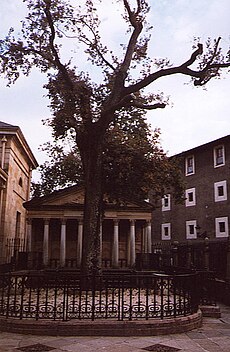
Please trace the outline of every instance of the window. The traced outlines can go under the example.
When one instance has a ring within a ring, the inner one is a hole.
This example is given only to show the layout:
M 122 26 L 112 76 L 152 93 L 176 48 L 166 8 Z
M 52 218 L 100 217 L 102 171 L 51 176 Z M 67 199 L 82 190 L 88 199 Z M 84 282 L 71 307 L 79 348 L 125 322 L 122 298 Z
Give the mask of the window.
M 192 192 L 189 192 L 188 195 L 188 200 L 189 202 L 193 202 L 194 201 L 194 197 Z
M 197 205 L 196 204 L 195 189 L 196 188 L 189 188 L 191 189 L 187 189 L 185 192 L 185 196 L 186 200 L 185 203 L 186 207 L 191 206 Z
M 220 233 L 224 233 L 226 230 L 226 226 L 225 222 L 219 222 L 219 231 Z
M 226 181 L 222 181 L 214 183 L 214 194 L 215 202 L 223 201 L 227 200 L 227 181 L 225 180 Z
M 214 148 L 214 167 L 216 167 L 223 166 L 225 163 L 225 155 L 224 146 L 222 145 L 220 146 L 218 146 Z
M 165 195 L 162 199 L 162 211 L 169 211 L 171 209 L 171 205 L 170 202 L 171 204 L 170 194 Z
M 164 223 L 166 224 L 162 224 L 162 240 L 170 240 L 171 238 L 171 224 L 169 223 Z
M 194 156 L 190 156 L 186 158 L 186 163 L 185 167 L 186 173 L 185 171 L 186 176 L 190 175 L 195 173 L 194 160 Z
M 217 237 L 228 237 L 229 235 L 228 221 L 228 217 L 222 217 L 220 218 L 216 218 L 215 220 L 216 236 Z
M 218 189 L 218 197 L 222 197 L 224 194 L 224 187 L 223 186 L 219 186 Z
M 186 221 L 186 239 L 196 239 L 197 237 L 197 224 L 196 220 L 189 220 L 191 221 Z
M 19 186 L 23 187 L 22 186 L 22 178 L 20 176 L 19 181 Z

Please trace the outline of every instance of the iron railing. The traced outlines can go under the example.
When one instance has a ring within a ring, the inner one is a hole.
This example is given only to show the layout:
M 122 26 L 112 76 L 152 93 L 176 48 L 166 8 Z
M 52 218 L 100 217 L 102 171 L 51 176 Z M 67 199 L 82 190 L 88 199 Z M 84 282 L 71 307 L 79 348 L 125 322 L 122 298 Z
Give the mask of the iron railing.
M 0 316 L 7 318 L 11 318 L 50 319 L 55 320 L 88 319 L 92 320 L 99 319 L 133 320 L 140 319 L 162 319 L 166 318 L 190 315 L 197 311 L 199 302 L 199 296 L 196 288 L 197 274 L 174 275 L 174 276 L 155 274 L 113 274 L 90 277 L 84 277 L 79 274 L 69 273 L 39 272 L 21 275 L 14 273 L 2 274 L 0 277 Z

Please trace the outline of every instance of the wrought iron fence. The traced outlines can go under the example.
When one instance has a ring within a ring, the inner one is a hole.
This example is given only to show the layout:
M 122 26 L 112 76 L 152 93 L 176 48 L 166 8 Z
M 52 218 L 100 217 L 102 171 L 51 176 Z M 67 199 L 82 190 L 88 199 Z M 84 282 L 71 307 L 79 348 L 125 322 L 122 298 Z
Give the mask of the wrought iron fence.
M 152 253 L 149 255 L 151 260 L 149 260 L 149 268 L 157 270 L 161 270 L 162 267 L 169 266 L 176 266 L 179 268 L 187 268 L 201 271 L 203 270 L 215 272 L 216 277 L 220 279 L 226 279 L 227 271 L 227 258 L 230 245 L 229 239 L 211 239 L 213 240 L 205 239 L 197 239 L 195 242 L 187 241 L 181 242 L 173 241 L 165 243 L 157 242 L 153 243 L 152 248 Z M 158 259 L 154 262 L 152 260 L 154 256 Z
M 198 308 L 199 298 L 196 285 L 197 275 L 193 274 L 171 276 L 167 275 L 148 274 L 106 275 L 90 277 L 85 277 L 72 273 L 66 273 L 45 272 L 36 274 L 18 275 L 10 273 L 0 275 L 0 316 L 17 318 L 22 319 L 26 318 L 35 319 L 69 320 L 74 319 L 112 319 L 121 320 L 152 319 L 156 318 L 161 319 L 180 316 L 186 316 L 196 312 Z
M 19 253 L 25 253 L 26 251 L 27 243 L 25 239 L 23 238 L 8 238 L 6 241 L 6 258 L 5 258 L 7 263 L 11 261 L 11 260 L 13 257 L 15 261 L 17 258 Z
M 200 302 L 201 305 L 204 305 L 215 306 L 217 302 L 217 283 L 218 281 L 215 276 L 215 273 L 210 271 L 198 271 L 197 274 L 198 274 L 197 281 L 197 286 L 199 290 Z

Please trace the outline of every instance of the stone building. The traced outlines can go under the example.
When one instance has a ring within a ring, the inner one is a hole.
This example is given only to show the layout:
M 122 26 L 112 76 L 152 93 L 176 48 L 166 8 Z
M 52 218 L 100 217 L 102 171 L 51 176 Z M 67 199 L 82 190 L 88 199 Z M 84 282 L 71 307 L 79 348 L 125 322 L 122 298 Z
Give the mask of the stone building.
M 209 258 L 212 263 L 211 267 L 214 269 L 225 266 L 227 246 L 229 235 L 230 209 L 230 135 L 224 137 L 194 148 L 186 151 L 174 156 L 179 162 L 185 183 L 185 201 L 181 204 L 176 204 L 170 193 L 166 194 L 153 213 L 153 217 L 152 228 L 155 245 L 160 242 L 162 247 L 171 247 L 181 243 L 181 254 L 185 254 L 188 247 L 193 248 L 197 247 L 202 248 L 201 243 L 211 250 Z M 201 256 L 201 252 L 192 250 L 190 254 L 190 262 L 198 261 Z
M 23 246 L 26 250 L 26 240 L 25 236 L 26 230 L 26 211 L 23 205 L 24 202 L 29 200 L 31 179 L 31 173 L 38 165 L 36 160 L 24 137 L 20 128 L 0 121 L 0 263 L 3 263 L 10 259 L 11 256 L 16 254 L 20 248 L 18 247 Z
M 29 262 L 32 267 L 36 267 L 40 260 L 40 264 L 45 267 L 80 267 L 82 256 L 83 214 L 83 208 L 84 196 L 83 189 L 76 186 L 72 186 L 55 192 L 47 196 L 32 199 L 24 204 L 29 220 L 28 224 Z M 118 206 L 108 201 L 106 204 L 104 218 L 101 227 L 101 232 L 102 240 L 101 251 L 102 267 L 133 267 L 136 262 L 136 257 L 138 254 L 151 253 L 151 226 L 152 206 L 147 202 L 136 203 L 134 202 L 128 202 Z

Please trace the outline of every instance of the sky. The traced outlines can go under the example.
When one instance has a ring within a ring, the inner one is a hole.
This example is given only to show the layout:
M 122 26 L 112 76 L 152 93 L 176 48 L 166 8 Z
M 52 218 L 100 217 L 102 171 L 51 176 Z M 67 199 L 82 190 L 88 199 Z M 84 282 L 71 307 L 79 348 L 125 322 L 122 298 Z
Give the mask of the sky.
M 230 134 L 230 75 L 223 74 L 222 78 L 211 81 L 207 86 L 207 90 L 189 85 L 189 79 L 179 75 L 162 79 L 149 87 L 150 92 L 163 91 L 166 96 L 170 96 L 170 104 L 164 109 L 149 111 L 147 116 L 152 128 L 161 128 L 161 141 L 163 148 L 168 155 L 173 155 Z M 186 61 L 191 55 L 194 36 L 200 37 L 203 44 L 208 37 L 214 38 L 221 37 L 223 47 L 228 47 L 230 43 L 230 27 L 229 23 L 230 7 L 230 0 L 150 0 L 151 9 L 148 20 L 153 26 L 152 37 L 149 48 L 151 57 L 167 57 L 173 64 L 178 65 Z M 21 76 L 14 85 L 7 87 L 4 79 L 0 77 L 0 121 L 20 126 L 25 137 L 38 162 L 42 164 L 47 157 L 40 149 L 41 145 L 51 139 L 51 132 L 48 127 L 43 125 L 42 120 L 50 117 L 51 113 L 48 107 L 49 102 L 43 86 L 46 82 L 46 76 L 34 69 L 29 77 Z M 125 27 L 118 10 L 114 10 L 111 0 L 103 0 L 100 12 L 102 23 L 102 37 L 105 43 L 115 50 L 118 49 Z M 6 35 L 9 27 L 19 28 L 21 19 L 23 19 L 25 12 L 25 5 L 22 0 L 1 0 L 0 19 L 0 39 Z M 73 55 L 77 55 L 79 69 L 86 70 L 92 75 L 96 71 L 78 53 L 79 47 L 76 43 Z

